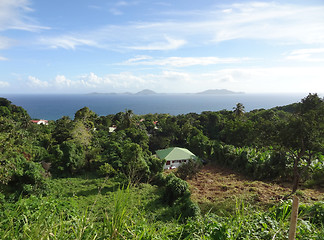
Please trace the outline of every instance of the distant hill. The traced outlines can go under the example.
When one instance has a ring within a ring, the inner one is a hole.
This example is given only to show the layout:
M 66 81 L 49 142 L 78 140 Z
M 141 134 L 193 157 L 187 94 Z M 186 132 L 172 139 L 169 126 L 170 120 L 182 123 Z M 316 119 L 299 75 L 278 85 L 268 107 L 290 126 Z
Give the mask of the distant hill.
M 243 94 L 243 92 L 236 92 L 225 89 L 211 89 L 201 92 L 196 93 L 199 94 L 213 94 L 217 95 L 230 94 Z
M 135 95 L 150 95 L 157 94 L 157 93 L 149 89 L 145 89 L 139 92 L 135 93 Z
M 148 95 L 165 94 L 169 94 L 167 93 L 158 93 L 152 90 L 148 89 L 144 89 L 136 93 L 127 92 L 119 93 L 105 93 L 93 92 L 88 94 L 93 95 L 117 95 L 115 94 L 122 95 Z M 210 89 L 205 91 L 196 93 L 178 93 L 181 94 L 193 94 L 210 95 L 216 95 L 235 94 L 242 94 L 245 92 L 236 92 L 225 89 Z

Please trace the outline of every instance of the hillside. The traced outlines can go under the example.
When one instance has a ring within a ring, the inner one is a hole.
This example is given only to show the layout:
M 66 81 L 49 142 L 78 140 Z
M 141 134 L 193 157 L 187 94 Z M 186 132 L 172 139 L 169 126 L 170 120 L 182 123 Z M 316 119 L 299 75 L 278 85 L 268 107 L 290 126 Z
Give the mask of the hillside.
M 287 239 L 289 224 L 291 196 L 286 196 L 292 192 L 300 198 L 300 210 L 297 235 L 299 239 L 320 239 L 324 234 L 324 196 L 323 192 L 324 178 L 324 158 L 323 154 L 324 140 L 324 100 L 311 93 L 298 104 L 297 113 L 263 109 L 246 113 L 241 109 L 240 115 L 235 111 L 205 112 L 174 116 L 167 114 L 156 114 L 136 115 L 130 110 L 101 117 L 87 107 L 77 110 L 73 120 L 65 116 L 46 125 L 39 125 L 30 120 L 26 111 L 13 105 L 7 99 L 0 99 L 0 239 L 233 239 Z M 204 161 L 191 159 L 177 169 L 164 171 L 165 159 L 156 157 L 157 150 L 176 146 L 186 148 Z M 203 167 L 203 161 L 210 164 Z
M 249 204 L 265 209 L 271 206 L 278 204 L 285 199 L 283 198 L 291 193 L 291 183 L 286 183 L 284 182 L 278 183 L 262 181 L 255 181 L 250 179 L 245 176 L 227 168 L 213 165 L 203 166 L 203 169 L 192 179 L 188 180 L 192 194 L 193 200 L 197 202 L 204 212 L 213 211 L 219 212 L 219 208 L 224 214 L 224 210 L 232 211 L 235 209 L 237 200 L 241 201 L 242 200 Z M 323 189 L 311 189 L 303 188 L 298 192 L 302 203 L 310 203 L 324 200 L 324 193 Z

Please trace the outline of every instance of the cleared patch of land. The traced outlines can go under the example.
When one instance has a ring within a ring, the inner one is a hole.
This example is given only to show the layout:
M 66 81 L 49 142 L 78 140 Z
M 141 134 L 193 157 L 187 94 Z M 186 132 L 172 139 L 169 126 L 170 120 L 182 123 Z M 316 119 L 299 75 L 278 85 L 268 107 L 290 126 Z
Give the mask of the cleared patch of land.
M 213 211 L 211 212 L 221 213 L 225 214 L 230 213 L 235 210 L 235 205 L 243 201 L 246 204 L 256 207 L 263 208 L 267 208 L 283 201 L 284 197 L 288 195 L 291 191 L 289 183 L 278 183 L 259 181 L 254 181 L 236 172 L 219 166 L 207 165 L 193 178 L 187 181 L 191 187 L 192 198 L 199 204 L 203 212 Z M 310 203 L 316 201 L 324 201 L 324 193 L 323 189 L 310 189 L 302 188 L 296 192 L 302 203 Z

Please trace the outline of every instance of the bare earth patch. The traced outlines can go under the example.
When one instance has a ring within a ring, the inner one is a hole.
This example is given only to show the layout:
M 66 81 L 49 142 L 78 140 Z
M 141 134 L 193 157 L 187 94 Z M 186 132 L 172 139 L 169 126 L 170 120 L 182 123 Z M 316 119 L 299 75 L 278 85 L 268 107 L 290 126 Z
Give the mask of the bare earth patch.
M 190 185 L 193 200 L 198 202 L 204 212 L 221 205 L 223 209 L 227 206 L 233 205 L 238 200 L 244 200 L 244 201 L 258 206 L 262 208 L 266 208 L 280 202 L 284 196 L 288 195 L 291 191 L 289 182 L 280 184 L 276 183 L 260 181 L 253 181 L 234 171 L 221 167 L 210 165 L 204 166 L 204 167 L 194 178 L 187 181 Z M 309 189 L 300 189 L 297 193 L 300 198 L 300 201 L 304 203 L 308 203 L 316 201 L 324 201 L 324 195 L 323 190 Z

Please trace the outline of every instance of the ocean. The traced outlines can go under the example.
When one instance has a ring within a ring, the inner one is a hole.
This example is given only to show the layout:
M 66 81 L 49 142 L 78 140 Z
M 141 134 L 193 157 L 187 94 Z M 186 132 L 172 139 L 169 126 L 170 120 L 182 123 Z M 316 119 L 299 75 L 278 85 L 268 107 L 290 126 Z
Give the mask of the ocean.
M 266 109 L 298 102 L 308 94 L 241 94 L 219 95 L 180 94 L 133 95 L 125 95 L 119 94 L 115 95 L 93 94 L 63 94 L 65 95 L 47 94 L 28 95 L 26 94 L 2 94 L 0 97 L 4 97 L 11 101 L 15 105 L 20 106 L 27 110 L 32 119 L 37 119 L 56 120 L 64 116 L 68 116 L 73 119 L 76 111 L 86 106 L 99 115 L 103 115 L 114 114 L 125 111 L 126 109 L 131 110 L 136 114 L 159 113 L 168 113 L 172 115 L 184 114 L 193 112 L 198 113 L 205 111 L 233 110 L 237 103 L 242 103 L 247 111 L 264 108 Z

